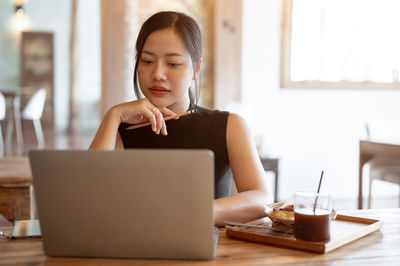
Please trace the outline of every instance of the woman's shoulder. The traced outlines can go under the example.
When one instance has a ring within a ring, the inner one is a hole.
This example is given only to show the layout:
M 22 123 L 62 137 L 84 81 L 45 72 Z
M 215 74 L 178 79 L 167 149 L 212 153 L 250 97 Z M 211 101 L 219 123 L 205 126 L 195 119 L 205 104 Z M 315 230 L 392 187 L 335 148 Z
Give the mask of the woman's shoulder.
M 230 114 L 231 113 L 227 111 L 223 111 L 215 109 L 211 109 L 204 107 L 196 106 L 195 108 L 194 106 L 195 114 L 197 114 L 199 116 L 208 116 L 221 117 L 225 117 L 227 118 Z
M 192 115 L 187 118 L 188 123 L 195 125 L 196 127 L 200 127 L 207 128 L 212 131 L 225 132 L 226 130 L 229 117 L 230 113 L 226 111 L 223 111 L 197 106 L 193 108 L 194 112 Z
M 195 112 L 199 117 L 203 117 L 208 119 L 210 118 L 214 118 L 218 120 L 222 119 L 228 122 L 228 121 L 236 127 L 237 126 L 247 126 L 247 122 L 245 120 L 241 115 L 227 111 L 223 111 L 215 109 L 211 109 L 203 107 L 196 106 L 195 108 Z

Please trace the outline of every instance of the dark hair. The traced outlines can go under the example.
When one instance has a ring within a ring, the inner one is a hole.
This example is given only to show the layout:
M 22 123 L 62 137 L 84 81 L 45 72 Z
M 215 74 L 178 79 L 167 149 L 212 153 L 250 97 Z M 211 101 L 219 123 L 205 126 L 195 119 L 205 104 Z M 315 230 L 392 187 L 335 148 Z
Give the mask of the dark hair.
M 138 82 L 138 76 L 137 74 L 138 64 L 145 42 L 150 34 L 156 31 L 169 28 L 173 28 L 185 43 L 191 57 L 193 70 L 195 71 L 196 66 L 202 56 L 202 37 L 199 25 L 194 19 L 184 13 L 169 11 L 163 11 L 153 15 L 144 22 L 138 35 L 136 43 L 136 61 L 134 71 L 134 91 L 137 98 L 141 98 Z M 191 106 L 197 105 L 199 94 L 200 78 L 195 77 L 195 86 L 194 91 L 189 90 L 189 94 Z

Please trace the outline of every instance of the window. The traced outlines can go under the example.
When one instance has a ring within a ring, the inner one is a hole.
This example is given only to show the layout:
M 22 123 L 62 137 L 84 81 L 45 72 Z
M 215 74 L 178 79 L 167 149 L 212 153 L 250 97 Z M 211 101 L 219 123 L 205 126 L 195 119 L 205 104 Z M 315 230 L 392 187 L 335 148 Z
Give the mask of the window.
M 286 88 L 384 88 L 400 89 L 399 75 L 400 69 L 400 17 L 398 13 L 400 9 L 400 1 L 396 0 L 283 0 L 282 51 L 281 87 Z

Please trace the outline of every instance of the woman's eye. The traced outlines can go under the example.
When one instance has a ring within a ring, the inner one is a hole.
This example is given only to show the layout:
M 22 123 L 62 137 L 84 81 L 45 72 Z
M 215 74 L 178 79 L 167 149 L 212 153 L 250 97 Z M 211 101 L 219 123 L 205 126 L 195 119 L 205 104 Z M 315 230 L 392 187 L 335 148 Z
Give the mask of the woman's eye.
M 147 60 L 143 59 L 141 60 L 143 64 L 148 65 L 152 64 L 154 62 L 151 60 Z
M 176 68 L 180 66 L 181 65 L 183 64 L 177 63 L 168 63 L 169 66 L 173 68 Z

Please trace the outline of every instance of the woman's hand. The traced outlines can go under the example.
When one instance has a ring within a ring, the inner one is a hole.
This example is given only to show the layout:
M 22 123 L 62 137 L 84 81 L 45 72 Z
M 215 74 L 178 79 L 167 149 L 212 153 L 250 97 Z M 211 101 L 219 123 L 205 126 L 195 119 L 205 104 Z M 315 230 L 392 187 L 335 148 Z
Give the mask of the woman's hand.
M 163 135 L 167 135 L 167 131 L 164 116 L 175 116 L 175 113 L 167 108 L 158 108 L 151 103 L 148 99 L 141 99 L 116 105 L 111 108 L 105 115 L 97 132 L 89 148 L 90 149 L 107 150 L 111 150 L 123 148 L 123 144 L 120 136 L 118 132 L 118 128 L 121 122 L 131 123 L 132 124 L 150 121 L 153 131 L 157 134 L 162 133 Z
M 163 135 L 167 135 L 167 128 L 165 123 L 164 116 L 175 116 L 176 114 L 172 111 L 165 107 L 158 108 L 152 104 L 147 98 L 133 101 L 119 104 L 112 107 L 110 111 L 119 116 L 120 122 L 135 124 L 146 122 L 150 122 L 153 130 L 157 134 L 162 133 Z

